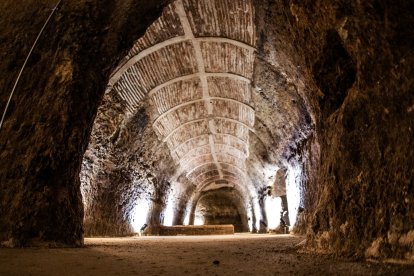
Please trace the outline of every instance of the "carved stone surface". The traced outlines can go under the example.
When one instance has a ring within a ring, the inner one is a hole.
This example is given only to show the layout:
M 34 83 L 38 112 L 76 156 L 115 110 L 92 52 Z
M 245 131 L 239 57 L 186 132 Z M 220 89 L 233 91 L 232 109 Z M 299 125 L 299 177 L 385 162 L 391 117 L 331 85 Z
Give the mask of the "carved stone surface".
M 253 231 L 259 229 L 271 216 L 265 209 L 264 200 L 273 184 L 280 195 L 286 191 L 291 222 L 296 220 L 295 211 L 304 209 L 297 218 L 296 231 L 308 234 L 308 245 L 316 249 L 345 255 L 381 258 L 413 258 L 414 201 L 413 134 L 414 119 L 413 68 L 413 7 L 410 1 L 399 0 L 394 2 L 329 0 L 323 1 L 218 0 L 140 1 L 74 1 L 63 1 L 38 43 L 24 71 L 0 132 L 0 241 L 15 247 L 47 243 L 51 245 L 81 245 L 84 232 L 89 235 L 128 235 L 133 233 L 132 225 L 138 202 L 149 202 L 147 220 L 155 230 L 165 222 L 170 210 L 174 215 L 173 223 L 193 222 L 196 205 L 206 192 L 232 190 L 232 199 L 237 197 Z M 3 0 L 0 4 L 0 106 L 2 111 L 25 57 L 54 4 L 50 1 L 25 1 L 25 5 L 16 5 L 15 1 Z M 287 169 L 285 188 L 274 179 L 279 169 Z

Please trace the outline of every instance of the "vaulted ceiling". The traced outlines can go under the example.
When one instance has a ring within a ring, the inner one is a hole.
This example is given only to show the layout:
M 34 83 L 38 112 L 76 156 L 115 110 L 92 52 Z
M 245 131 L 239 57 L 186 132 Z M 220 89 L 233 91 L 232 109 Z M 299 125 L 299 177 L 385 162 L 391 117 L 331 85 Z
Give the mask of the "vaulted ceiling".
M 145 97 L 149 97 L 152 110 L 152 127 L 161 141 L 165 142 L 177 167 L 177 175 L 184 175 L 200 189 L 211 185 L 240 185 L 246 187 L 249 182 L 245 161 L 249 156 L 249 134 L 254 133 L 255 117 L 251 94 L 256 41 L 254 21 L 254 10 L 249 0 L 178 0 L 166 8 L 161 17 L 150 26 L 144 36 L 138 40 L 112 76 L 108 85 L 125 101 L 130 115 L 137 113 L 139 104 Z

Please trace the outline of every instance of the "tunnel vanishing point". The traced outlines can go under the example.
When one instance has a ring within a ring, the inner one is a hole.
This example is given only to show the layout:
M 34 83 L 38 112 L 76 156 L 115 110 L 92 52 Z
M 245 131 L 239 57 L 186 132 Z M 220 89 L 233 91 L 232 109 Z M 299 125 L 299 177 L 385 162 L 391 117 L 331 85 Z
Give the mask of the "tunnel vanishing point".
M 163 226 L 203 224 L 233 224 L 235 232 L 290 232 L 306 235 L 308 248 L 342 255 L 375 258 L 394 258 L 414 261 L 414 6 L 412 1 L 277 0 L 136 0 L 24 1 L 24 5 L 16 5 L 15 0 L 3 0 L 0 4 L 0 110 L 4 117 L 0 131 L 0 243 L 7 246 L 22 247 L 46 244 L 65 247 L 82 246 L 84 236 L 133 236 L 145 222 L 147 235 L 159 235 Z

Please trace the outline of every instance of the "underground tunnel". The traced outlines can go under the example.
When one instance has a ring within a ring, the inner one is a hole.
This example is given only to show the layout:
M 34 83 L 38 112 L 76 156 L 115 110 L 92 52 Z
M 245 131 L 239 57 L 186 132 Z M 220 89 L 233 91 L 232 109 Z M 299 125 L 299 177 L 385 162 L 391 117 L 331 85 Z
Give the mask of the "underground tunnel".
M 270 189 L 278 189 L 278 194 L 270 192 L 270 196 L 287 198 L 292 200 L 290 214 L 294 222 L 300 204 L 302 163 L 285 157 L 295 155 L 286 151 L 309 137 L 313 127 L 311 112 L 293 81 L 282 80 L 281 75 L 268 69 L 266 63 L 258 58 L 257 45 L 264 48 L 265 41 L 257 40 L 254 7 L 250 1 L 228 2 L 206 2 L 176 1 L 165 8 L 160 16 L 135 43 L 112 73 L 92 130 L 91 140 L 82 162 L 81 183 L 85 215 L 84 225 L 86 235 L 129 235 L 139 230 L 137 221 L 148 223 L 147 234 L 159 234 L 159 226 L 183 225 L 186 218 L 189 225 L 202 221 L 206 224 L 233 224 L 236 232 L 268 232 L 268 220 L 266 212 L 275 220 L 283 205 L 270 209 L 265 209 L 265 201 Z M 275 80 L 268 89 L 275 93 L 271 102 L 259 93 L 270 82 L 258 76 L 264 75 Z M 136 211 L 139 205 L 146 205 L 147 214 Z M 276 181 L 276 174 L 280 168 L 286 173 Z M 237 208 L 228 203 L 237 200 Z M 273 112 L 276 119 L 268 116 L 267 112 Z M 279 221 L 272 221 L 277 229 Z M 230 191 L 224 196 L 225 189 Z
M 408 1 L 307 1 L 237 0 L 113 1 L 28 1 L 24 7 L 5 0 L 0 5 L 0 73 L 0 110 L 3 114 L 0 130 L 0 263 L 6 264 L 0 273 L 10 274 L 27 273 L 23 265 L 14 268 L 8 258 L 22 259 L 38 246 L 46 256 L 50 247 L 71 248 L 61 253 L 78 252 L 86 261 L 108 249 L 122 260 L 152 260 L 164 267 L 161 271 L 139 263 L 130 265 L 150 275 L 179 274 L 173 264 L 188 261 L 188 274 L 195 274 L 193 258 L 215 256 L 202 274 L 238 274 L 242 274 L 290 272 L 294 274 L 331 273 L 384 274 L 414 272 L 414 155 L 413 151 L 414 103 L 413 85 L 414 5 Z M 169 247 L 183 253 L 181 257 L 166 256 Z M 113 269 L 112 261 L 107 261 L 100 269 Z M 131 254 L 126 256 L 117 246 L 124 246 Z M 54 255 L 57 266 L 65 255 Z M 262 250 L 272 252 L 261 261 Z M 196 246 L 188 256 L 187 246 Z M 250 260 L 239 259 L 247 253 Z

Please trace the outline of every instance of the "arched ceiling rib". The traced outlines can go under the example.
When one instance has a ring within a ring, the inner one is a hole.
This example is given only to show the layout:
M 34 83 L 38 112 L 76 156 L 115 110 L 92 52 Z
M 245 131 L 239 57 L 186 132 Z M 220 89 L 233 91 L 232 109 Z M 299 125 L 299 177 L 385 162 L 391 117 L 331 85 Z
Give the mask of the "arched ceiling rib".
M 197 181 L 198 185 L 198 186 L 206 184 L 215 181 L 221 182 L 230 181 L 232 180 L 234 183 L 245 188 L 245 189 L 249 190 L 249 185 L 251 184 L 250 179 L 246 179 L 245 176 L 241 175 L 238 172 L 232 171 L 223 170 L 225 177 L 224 179 L 219 176 L 217 171 L 207 171 L 198 175 L 196 179 L 193 181 Z
M 215 162 L 207 162 L 209 161 L 201 163 L 197 166 L 193 167 L 190 172 L 187 173 L 187 177 L 191 179 L 195 179 L 199 176 L 214 169 Z M 248 177 L 245 171 L 245 168 L 241 168 L 234 164 L 229 163 L 221 161 L 217 162 L 221 165 L 222 170 L 244 177 Z
M 219 180 L 226 180 L 230 178 L 233 178 L 238 180 L 237 183 L 239 183 L 241 185 L 245 185 L 245 179 L 242 178 L 239 174 L 229 171 L 225 171 L 223 172 L 226 177 L 227 178 L 223 179 L 224 178 L 220 177 L 217 170 L 209 170 L 211 171 L 207 171 L 197 176 L 197 178 L 193 179 L 193 180 L 197 182 L 197 185 L 201 185 L 199 184 L 204 183 L 209 179 L 214 178 Z
M 204 187 L 210 185 L 211 183 L 226 184 L 231 184 L 235 186 L 246 188 L 245 185 L 241 185 L 240 183 L 240 179 L 229 176 L 224 180 L 216 177 L 212 177 L 207 179 L 203 182 L 198 185 L 199 190 L 203 190 Z
M 232 82 L 238 82 L 242 83 L 247 84 L 247 85 L 251 83 L 251 80 L 245 77 L 231 73 L 225 72 L 218 72 L 216 73 L 205 73 L 206 77 L 207 77 L 209 82 L 211 82 L 214 84 L 215 79 L 218 79 L 225 80 L 226 83 Z M 173 85 L 179 82 L 187 81 L 193 79 L 197 81 L 199 81 L 200 75 L 200 73 L 196 73 L 192 74 L 178 77 L 161 84 L 154 88 L 150 90 L 148 94 L 151 97 L 157 92 L 162 89 L 171 85 Z M 220 84 L 224 86 L 224 83 Z M 248 92 L 248 96 L 250 97 L 250 95 Z M 112 81 L 114 81 L 113 78 Z
M 164 135 L 162 134 L 167 135 L 163 139 L 164 143 L 166 141 L 173 135 L 177 132 L 182 131 L 186 131 L 189 125 L 201 122 L 206 120 L 206 118 L 198 118 L 185 122 L 181 124 L 179 124 L 176 122 L 181 120 L 176 120 L 175 122 L 178 125 L 174 126 L 174 119 L 178 119 L 176 118 L 171 118 L 171 120 L 166 120 L 167 122 L 171 122 L 171 128 L 166 130 L 162 128 L 154 128 L 159 136 Z M 221 120 L 236 124 L 236 125 L 240 125 L 240 127 L 245 128 L 250 131 L 254 132 L 254 129 L 243 122 L 231 118 L 216 116 L 213 118 L 216 120 Z M 221 132 L 217 132 L 217 128 L 215 128 L 213 133 L 212 131 L 212 134 L 216 134 Z
M 231 134 L 214 134 L 214 142 L 218 149 L 222 146 L 229 146 L 236 149 L 247 158 L 249 154 L 248 145 L 246 141 L 238 137 Z M 203 134 L 199 136 L 194 136 L 194 137 L 177 146 L 171 150 L 173 158 L 179 160 L 183 156 L 188 153 L 195 148 L 209 144 L 208 136 L 207 134 Z
M 181 166 L 185 167 L 189 162 L 196 157 L 208 154 L 210 154 L 209 148 L 206 146 L 202 146 L 194 148 L 193 149 L 179 159 L 177 158 L 179 161 Z M 222 146 L 219 150 L 222 154 L 224 154 L 240 159 L 244 161 L 246 157 L 246 156 L 242 154 L 241 155 L 239 150 L 230 146 L 226 145 L 219 145 Z M 216 146 L 220 146 L 218 145 L 216 144 Z
M 150 55 L 164 48 L 167 48 L 176 44 L 185 43 L 189 43 L 192 39 L 198 42 L 203 48 L 203 58 L 208 58 L 208 49 L 204 49 L 208 47 L 220 47 L 215 44 L 220 44 L 227 43 L 227 48 L 236 47 L 241 50 L 238 55 L 248 54 L 249 51 L 254 51 L 255 49 L 249 45 L 230 39 L 226 38 L 210 37 L 202 37 L 198 38 L 194 37 L 186 37 L 175 37 L 168 40 L 162 42 L 140 52 L 136 55 L 131 58 L 123 65 L 113 74 L 109 83 L 111 86 L 121 79 L 123 74 L 130 69 L 137 63 L 141 62 L 141 60 Z M 241 76 L 244 76 L 243 71 L 244 73 L 243 67 L 236 69 L 238 67 L 230 67 L 233 68 L 232 72 L 242 72 Z M 233 49 L 226 49 L 223 51 L 230 51 Z M 209 69 L 208 72 L 214 72 L 214 70 Z M 245 52 L 241 51 L 244 50 Z
M 136 42 L 133 48 L 111 78 L 110 85 L 127 104 L 128 110 L 133 114 L 144 97 L 148 96 L 154 109 L 153 129 L 161 140 L 167 144 L 180 171 L 196 184 L 206 185 L 209 178 L 218 181 L 239 182 L 242 186 L 249 182 L 245 166 L 245 161 L 249 154 L 249 132 L 254 132 L 255 111 L 251 106 L 251 85 L 255 52 L 255 34 L 252 5 L 249 0 L 177 0 L 163 11 L 163 15 L 148 29 L 146 34 Z
M 201 155 L 193 158 L 189 160 L 186 161 L 188 162 L 184 164 L 183 163 L 182 168 L 186 170 L 189 174 L 198 167 L 213 161 L 213 158 L 210 152 L 207 154 Z M 217 154 L 217 159 L 219 163 L 228 164 L 236 167 L 243 171 L 243 175 L 244 174 L 245 168 L 243 160 L 233 156 L 229 155 L 226 153 L 221 153 Z M 188 161 L 192 162 L 189 165 Z
M 242 116 L 241 120 L 245 119 L 244 123 L 250 127 L 252 127 L 254 122 L 254 109 L 248 105 L 244 103 L 230 98 L 218 97 L 209 97 L 210 103 L 217 109 L 215 113 L 219 114 L 226 111 L 230 113 L 234 110 L 239 113 L 239 116 Z M 186 108 L 191 108 L 191 105 L 197 105 L 205 99 L 196 99 L 194 100 L 190 100 L 186 102 L 181 103 L 171 107 L 166 111 L 161 113 L 159 117 L 155 120 L 154 125 L 161 120 L 165 119 L 169 119 L 169 115 L 173 112 L 177 113 L 177 117 L 182 113 L 187 114 L 179 109 Z M 227 105 L 226 108 L 221 109 L 220 105 Z M 235 114 L 231 114 L 235 117 L 238 116 Z M 228 105 L 234 105 L 232 106 L 227 106 Z

